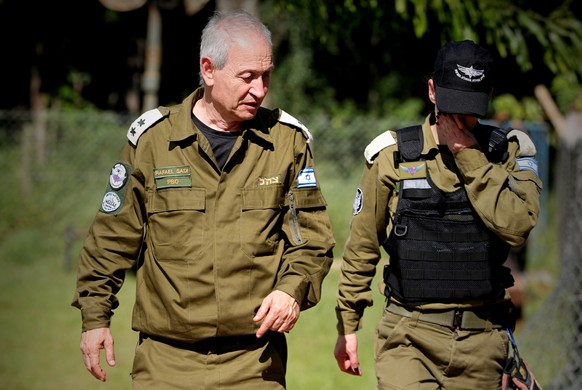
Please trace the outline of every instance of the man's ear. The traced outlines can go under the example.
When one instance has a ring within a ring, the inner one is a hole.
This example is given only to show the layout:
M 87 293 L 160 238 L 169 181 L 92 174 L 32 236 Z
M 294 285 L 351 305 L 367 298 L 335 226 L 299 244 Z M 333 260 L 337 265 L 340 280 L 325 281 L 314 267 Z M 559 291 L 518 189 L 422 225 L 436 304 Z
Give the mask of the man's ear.
M 428 83 L 428 96 L 430 101 L 434 104 L 436 103 L 436 93 L 435 89 L 434 80 L 433 79 L 429 79 L 427 85 Z
M 214 79 L 214 73 L 215 69 L 212 62 L 210 58 L 206 57 L 202 57 L 200 61 L 200 66 L 201 72 L 200 72 L 205 84 L 208 85 L 213 85 Z

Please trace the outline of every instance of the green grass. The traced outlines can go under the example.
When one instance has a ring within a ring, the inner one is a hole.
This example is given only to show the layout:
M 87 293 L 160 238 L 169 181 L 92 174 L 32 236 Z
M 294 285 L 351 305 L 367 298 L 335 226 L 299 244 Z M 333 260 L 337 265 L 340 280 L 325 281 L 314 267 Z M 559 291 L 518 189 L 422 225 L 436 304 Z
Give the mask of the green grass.
M 106 368 L 108 379 L 106 383 L 102 383 L 92 377 L 85 369 L 79 348 L 80 332 L 80 311 L 70 306 L 75 284 L 75 272 L 63 270 L 62 258 L 38 252 L 34 261 L 21 262 L 2 255 L 0 262 L 3 271 L 0 277 L 0 325 L 0 376 L 2 380 L 2 388 L 14 390 L 25 389 L 61 390 L 66 389 L 131 389 L 130 373 L 137 334 L 130 329 L 130 321 L 135 285 L 133 277 L 129 277 L 119 295 L 121 304 L 113 318 L 112 331 L 114 336 L 117 366 Z M 302 313 L 299 322 L 288 336 L 289 347 L 288 386 L 290 390 L 308 389 L 335 390 L 359 388 L 370 389 L 375 388 L 375 377 L 373 368 L 372 339 L 375 324 L 380 313 L 383 300 L 379 293 L 375 306 L 367 312 L 365 328 L 360 332 L 360 356 L 364 377 L 353 377 L 340 372 L 332 355 L 336 339 L 334 306 L 339 269 L 334 267 L 325 281 L 322 302 L 314 308 Z
M 132 352 L 135 346 L 135 335 L 131 332 L 128 320 L 130 314 L 133 285 L 131 279 L 120 296 L 124 303 L 118 311 L 112 329 L 116 336 L 116 346 L 118 367 L 108 370 L 109 384 L 105 386 L 90 375 L 84 367 L 79 349 L 80 333 L 80 312 L 70 306 L 75 284 L 75 276 L 73 272 L 64 272 L 61 259 L 51 255 L 47 256 L 39 251 L 34 262 L 22 263 L 3 256 L 0 261 L 3 272 L 0 277 L 0 346 L 0 377 L 2 377 L 2 388 L 14 390 L 19 389 L 88 389 L 101 389 L 105 388 L 118 389 L 130 388 L 129 376 Z

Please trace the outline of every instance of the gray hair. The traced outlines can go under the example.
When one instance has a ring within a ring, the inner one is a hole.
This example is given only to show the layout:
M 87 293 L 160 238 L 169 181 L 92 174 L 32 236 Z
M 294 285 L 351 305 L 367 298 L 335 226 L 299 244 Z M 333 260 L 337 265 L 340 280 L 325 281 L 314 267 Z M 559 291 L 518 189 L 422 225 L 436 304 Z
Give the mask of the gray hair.
M 207 57 L 211 58 L 213 65 L 218 69 L 222 69 L 225 65 L 227 60 L 229 48 L 234 41 L 240 42 L 246 40 L 244 32 L 254 31 L 262 35 L 266 42 L 272 47 L 271 32 L 258 18 L 244 10 L 239 10 L 230 12 L 224 12 L 216 11 L 209 21 L 202 32 L 200 48 L 200 58 Z M 204 83 L 200 75 L 200 85 Z

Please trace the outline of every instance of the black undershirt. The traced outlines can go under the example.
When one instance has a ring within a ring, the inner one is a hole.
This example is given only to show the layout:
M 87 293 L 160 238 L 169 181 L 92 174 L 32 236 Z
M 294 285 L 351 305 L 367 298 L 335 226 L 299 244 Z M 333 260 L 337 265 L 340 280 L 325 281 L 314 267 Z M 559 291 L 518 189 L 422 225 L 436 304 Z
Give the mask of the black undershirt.
M 238 137 L 241 135 L 241 131 L 234 132 L 220 131 L 213 129 L 202 122 L 192 113 L 192 119 L 194 124 L 205 136 L 208 140 L 212 148 L 216 160 L 217 160 L 219 168 L 222 170 Z

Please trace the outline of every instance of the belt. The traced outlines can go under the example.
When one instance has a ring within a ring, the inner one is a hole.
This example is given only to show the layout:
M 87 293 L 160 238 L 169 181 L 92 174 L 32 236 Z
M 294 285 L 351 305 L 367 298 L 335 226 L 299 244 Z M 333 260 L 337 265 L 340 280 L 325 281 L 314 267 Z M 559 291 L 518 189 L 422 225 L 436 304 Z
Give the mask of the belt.
M 235 336 L 221 336 L 208 338 L 192 343 L 140 333 L 140 340 L 149 339 L 178 348 L 206 354 L 219 354 L 239 350 L 247 349 L 252 346 L 259 343 L 266 342 L 268 338 L 268 333 L 259 339 L 255 334 Z
M 453 330 L 457 329 L 468 330 L 486 330 L 504 328 L 511 323 L 511 306 L 508 304 L 498 304 L 475 308 L 444 310 L 413 310 L 389 301 L 386 310 L 394 314 L 413 319 L 447 327 Z

